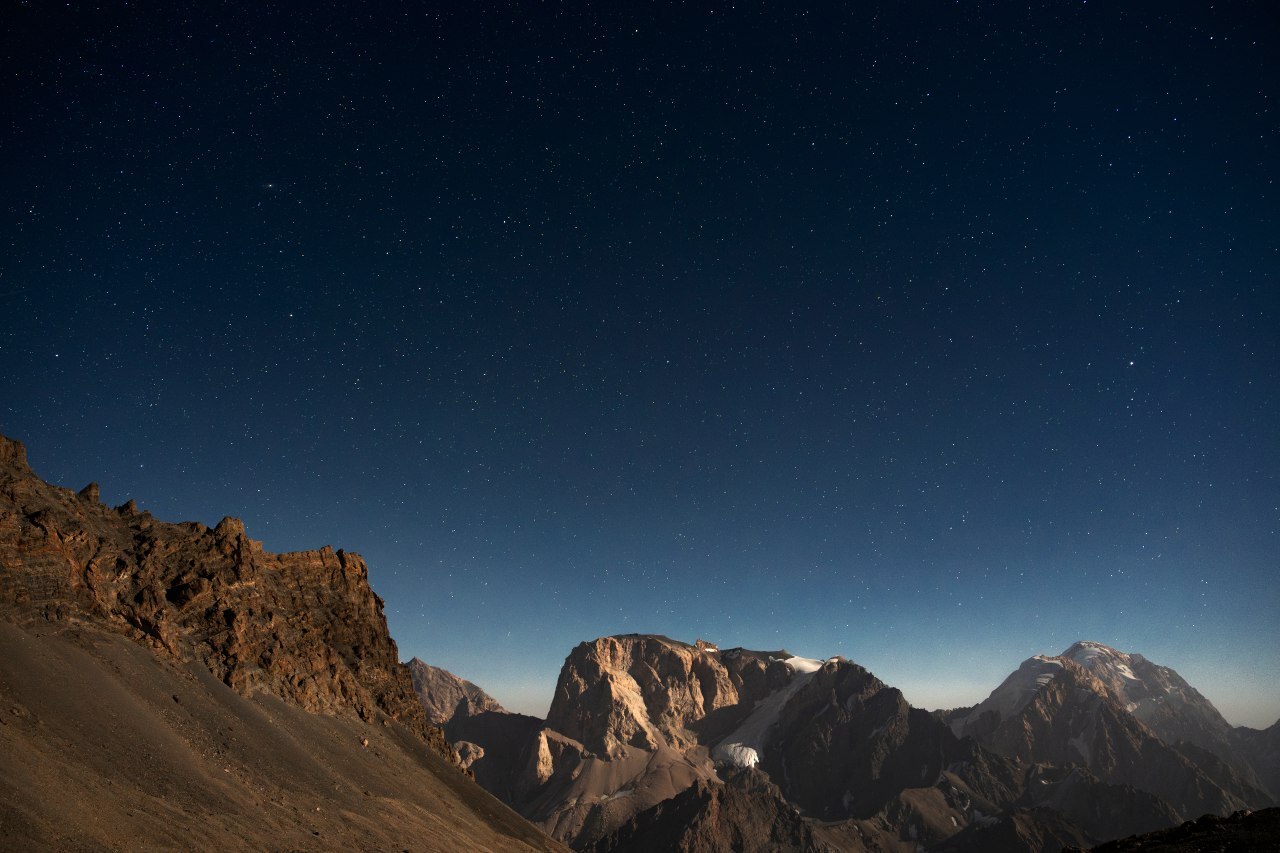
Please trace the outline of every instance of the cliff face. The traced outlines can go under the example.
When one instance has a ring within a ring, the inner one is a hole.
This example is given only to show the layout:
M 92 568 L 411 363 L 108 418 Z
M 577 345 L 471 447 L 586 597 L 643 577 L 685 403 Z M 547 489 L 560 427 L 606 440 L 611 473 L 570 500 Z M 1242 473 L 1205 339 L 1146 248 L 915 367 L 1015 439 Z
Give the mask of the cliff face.
M 1075 660 L 1034 659 L 992 695 L 994 700 L 954 716 L 955 733 L 943 715 L 912 708 L 900 692 L 845 658 L 805 659 L 780 651 L 721 650 L 701 641 L 692 645 L 653 635 L 621 635 L 581 643 L 566 658 L 546 725 L 501 715 L 477 715 L 464 736 L 485 749 L 480 762 L 491 762 L 483 782 L 554 837 L 578 849 L 614 850 L 837 849 L 895 850 L 946 845 L 955 850 L 1041 849 L 1168 826 L 1196 809 L 1231 809 L 1236 802 L 1116 702 L 1106 685 Z
M 23 619 L 39 613 L 47 618 L 92 620 L 109 625 L 175 660 L 200 662 L 219 679 L 243 695 L 266 692 L 308 711 L 373 720 L 380 712 L 409 726 L 443 755 L 452 755 L 439 730 L 430 726 L 388 632 L 381 601 L 369 587 L 366 564 L 359 556 L 329 549 L 273 555 L 247 536 L 242 522 L 227 517 L 212 529 L 198 523 L 165 524 L 130 503 L 113 509 L 99 503 L 96 483 L 77 493 L 42 482 L 29 468 L 22 444 L 0 436 L 0 609 Z
M 652 751 L 662 746 L 685 750 L 701 740 L 692 729 L 720 723 L 716 712 L 738 710 L 784 685 L 793 675 L 783 662 L 758 653 L 723 654 L 709 644 L 690 645 L 654 635 L 622 635 L 602 638 L 576 646 L 562 667 L 546 726 L 582 743 L 591 751 L 612 756 L 624 745 Z

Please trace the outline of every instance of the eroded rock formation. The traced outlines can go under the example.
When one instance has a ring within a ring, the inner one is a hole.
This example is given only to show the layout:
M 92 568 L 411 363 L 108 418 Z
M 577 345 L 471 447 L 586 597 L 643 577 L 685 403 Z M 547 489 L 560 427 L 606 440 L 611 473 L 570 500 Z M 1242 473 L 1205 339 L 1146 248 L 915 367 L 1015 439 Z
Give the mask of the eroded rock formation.
M 94 618 L 177 660 L 195 660 L 242 695 L 267 692 L 309 711 L 371 720 L 381 713 L 410 727 L 443 755 L 453 755 L 439 729 L 430 725 L 387 629 L 382 602 L 369 586 L 366 565 L 359 556 L 330 548 L 274 555 L 248 536 L 242 522 L 228 516 L 212 529 L 196 521 L 177 524 L 158 521 L 131 501 L 114 509 L 101 504 L 96 483 L 76 492 L 45 483 L 30 470 L 22 443 L 0 436 L 0 608 L 21 619 L 37 614 L 56 619 Z
M 428 664 L 415 657 L 406 664 L 411 676 L 413 687 L 419 698 L 430 722 L 434 725 L 443 727 L 460 713 L 467 716 L 490 712 L 505 712 L 501 705 L 481 688 L 445 670 Z

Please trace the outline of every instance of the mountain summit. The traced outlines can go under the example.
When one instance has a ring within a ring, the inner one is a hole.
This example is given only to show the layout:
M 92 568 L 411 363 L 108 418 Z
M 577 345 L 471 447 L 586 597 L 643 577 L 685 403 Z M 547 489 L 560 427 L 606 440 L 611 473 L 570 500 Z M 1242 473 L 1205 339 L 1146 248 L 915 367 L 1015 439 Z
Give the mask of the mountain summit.
M 1188 818 L 1206 813 L 1227 814 L 1238 809 L 1270 803 L 1271 798 L 1248 763 L 1233 746 L 1233 732 L 1214 706 L 1172 669 L 1152 663 L 1139 654 L 1127 653 L 1096 642 L 1080 641 L 1056 656 L 1037 655 L 1026 660 L 978 706 L 944 714 L 956 735 L 973 737 L 987 748 L 1020 761 L 1084 766 L 1103 780 L 1155 793 Z
M 1224 757 L 1230 754 L 1232 728 L 1212 703 L 1190 685 L 1174 669 L 1152 663 L 1140 654 L 1122 652 L 1100 643 L 1080 641 L 1065 650 L 1060 657 L 1074 661 L 1103 683 L 1119 704 L 1154 731 L 1161 739 L 1170 744 L 1186 741 Z

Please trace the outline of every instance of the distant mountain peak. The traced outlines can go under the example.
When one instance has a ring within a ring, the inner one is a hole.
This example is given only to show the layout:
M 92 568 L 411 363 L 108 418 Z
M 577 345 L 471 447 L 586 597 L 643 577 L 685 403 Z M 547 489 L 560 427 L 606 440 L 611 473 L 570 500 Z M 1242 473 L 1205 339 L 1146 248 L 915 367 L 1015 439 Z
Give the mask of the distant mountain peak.
M 430 665 L 415 656 L 406 665 L 411 677 L 413 686 L 432 724 L 442 726 L 448 723 L 459 713 L 468 715 L 490 711 L 506 712 L 501 705 L 480 687 L 441 668 Z
M 1087 640 L 1078 640 L 1062 653 L 1062 656 L 1074 657 L 1079 656 L 1085 657 L 1099 654 L 1115 656 L 1125 655 L 1121 651 L 1100 642 Z
M 996 711 L 1003 720 L 1020 712 L 1069 660 L 1093 678 L 1095 689 L 1150 727 L 1169 744 L 1184 739 L 1221 754 L 1230 727 L 1212 704 L 1170 667 L 1154 664 L 1141 654 L 1119 650 L 1097 641 L 1079 640 L 1056 656 L 1037 655 L 1028 659 L 966 717 L 975 721 L 983 712 Z M 952 724 L 957 731 L 962 727 Z
M 1098 642 L 1081 640 L 1055 656 L 1036 655 L 1023 662 L 980 705 L 949 717 L 953 733 L 970 736 L 1001 753 L 1033 761 L 1082 763 L 1107 781 L 1138 785 L 1156 791 L 1188 814 L 1255 801 L 1261 784 L 1234 752 L 1232 730 L 1214 706 L 1171 668 L 1154 664 L 1142 655 L 1119 650 Z M 1199 748 L 1217 757 L 1187 759 Z
M 1141 655 L 1125 652 L 1099 642 L 1082 640 L 1074 643 L 1058 656 L 1069 658 L 1087 668 L 1101 664 L 1126 664 L 1134 657 L 1141 658 Z

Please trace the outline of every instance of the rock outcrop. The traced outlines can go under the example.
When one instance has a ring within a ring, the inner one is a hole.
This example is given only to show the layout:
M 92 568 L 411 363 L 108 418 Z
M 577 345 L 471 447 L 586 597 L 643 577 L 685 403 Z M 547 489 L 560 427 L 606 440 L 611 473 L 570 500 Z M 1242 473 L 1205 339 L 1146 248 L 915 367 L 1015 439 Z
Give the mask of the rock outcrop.
M 100 504 L 96 484 L 77 492 L 44 483 L 28 466 L 22 444 L 0 436 L 0 608 L 15 618 L 90 619 L 111 626 L 177 661 L 195 660 L 240 694 L 269 693 L 310 712 L 355 716 L 368 722 L 382 714 L 411 728 L 443 755 L 453 755 L 439 729 L 430 725 L 387 629 L 382 602 L 369 586 L 367 568 L 360 556 L 331 548 L 283 554 L 270 553 L 247 535 L 242 521 L 228 517 L 212 528 L 196 522 L 176 524 L 158 521 L 131 501 L 115 509 Z
M 683 851 L 687 853 L 720 853 L 727 851 L 755 853 L 835 853 L 836 848 L 821 842 L 799 812 L 761 772 L 745 769 L 731 775 L 726 784 L 700 783 L 638 815 L 587 848 L 594 853 L 646 853 L 657 850 Z
M 1056 851 L 1070 845 L 1089 844 L 1088 836 L 1061 814 L 1049 809 L 1019 809 L 990 820 L 973 823 L 935 848 L 940 853 L 988 853 L 992 851 Z
M 732 650 L 723 654 L 712 644 L 690 645 L 659 636 L 635 634 L 601 638 L 574 648 L 562 668 L 547 721 L 549 727 L 583 743 L 589 751 L 614 756 L 623 745 L 654 751 L 662 745 L 681 750 L 699 743 L 707 728 L 726 727 L 737 711 L 785 684 L 793 674 L 779 659 L 765 654 Z
M 519 803 L 531 784 L 526 778 L 526 770 L 531 764 L 530 755 L 536 748 L 536 734 L 542 729 L 543 721 L 537 718 L 498 710 L 488 710 L 475 713 L 456 713 L 444 726 L 446 738 L 457 747 L 459 743 L 468 743 L 483 751 L 467 765 L 478 783 L 503 801 L 514 805 Z
M 469 780 L 440 730 L 430 725 L 397 652 L 359 556 L 328 548 L 291 554 L 269 554 L 231 517 L 214 526 L 161 523 L 130 500 L 114 510 L 103 505 L 94 483 L 77 493 L 45 483 L 30 470 L 22 444 L 0 437 L 0 791 L 0 849 L 382 849 L 548 851 L 564 849 Z M 463 762 L 483 761 L 483 751 L 463 744 Z
M 431 724 L 443 727 L 459 713 L 468 716 L 488 712 L 506 713 L 504 708 L 492 697 L 476 685 L 440 668 L 432 666 L 415 657 L 406 664 L 411 677 L 413 687 L 421 702 Z

